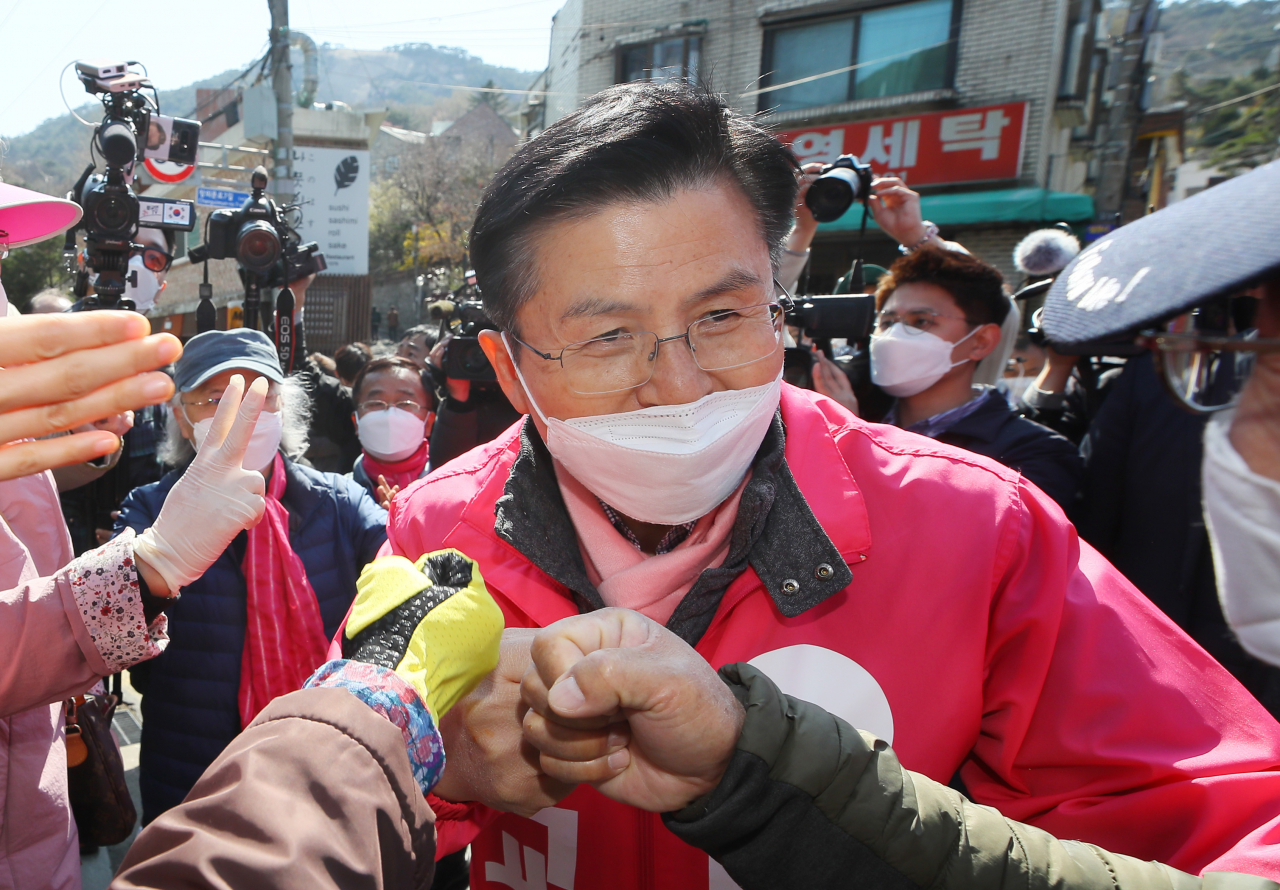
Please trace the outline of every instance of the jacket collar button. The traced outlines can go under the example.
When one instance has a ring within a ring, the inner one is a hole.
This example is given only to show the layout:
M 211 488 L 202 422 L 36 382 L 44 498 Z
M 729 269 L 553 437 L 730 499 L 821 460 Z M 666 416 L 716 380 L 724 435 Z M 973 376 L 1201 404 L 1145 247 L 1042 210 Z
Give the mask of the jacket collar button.
M 815 571 L 815 577 L 820 580 L 826 580 L 830 578 L 834 575 L 834 569 L 830 564 L 824 563 L 818 566 Z
M 793 579 L 787 579 L 782 582 L 781 589 L 783 594 L 789 596 L 794 595 L 799 592 L 800 588 L 799 582 Z

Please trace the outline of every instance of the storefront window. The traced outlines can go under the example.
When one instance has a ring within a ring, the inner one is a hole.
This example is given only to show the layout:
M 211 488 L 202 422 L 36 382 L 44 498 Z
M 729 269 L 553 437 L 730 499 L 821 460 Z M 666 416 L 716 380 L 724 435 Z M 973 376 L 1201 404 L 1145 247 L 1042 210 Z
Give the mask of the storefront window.
M 617 83 L 649 80 L 664 81 L 684 79 L 693 80 L 697 79 L 700 51 L 700 37 L 682 37 L 623 47 L 619 53 Z
M 764 85 L 784 84 L 808 78 L 815 79 L 762 94 L 760 107 L 786 111 L 839 103 L 853 99 L 884 97 L 940 88 L 950 85 L 953 40 L 952 27 L 954 0 L 918 0 L 822 21 L 780 26 L 766 32 Z

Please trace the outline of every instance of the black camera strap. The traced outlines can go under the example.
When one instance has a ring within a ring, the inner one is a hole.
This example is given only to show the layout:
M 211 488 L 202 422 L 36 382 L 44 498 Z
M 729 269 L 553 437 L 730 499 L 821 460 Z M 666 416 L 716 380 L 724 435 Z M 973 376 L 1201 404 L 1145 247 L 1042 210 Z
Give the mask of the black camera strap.
M 209 281 L 208 262 L 207 257 L 203 264 L 203 280 L 199 287 L 199 301 L 196 312 L 196 319 L 197 333 L 202 333 L 216 329 L 216 311 L 212 301 L 212 288 Z
M 291 288 L 285 287 L 280 290 L 276 300 L 276 315 L 274 329 L 274 340 L 283 373 L 287 376 L 293 372 L 294 346 L 294 316 L 295 298 Z

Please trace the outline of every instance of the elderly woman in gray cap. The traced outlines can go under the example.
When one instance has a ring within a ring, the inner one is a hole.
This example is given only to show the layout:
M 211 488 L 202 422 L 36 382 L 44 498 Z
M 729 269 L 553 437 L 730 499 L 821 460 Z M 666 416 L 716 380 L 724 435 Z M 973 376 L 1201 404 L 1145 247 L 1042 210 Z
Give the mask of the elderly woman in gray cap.
M 191 339 L 175 368 L 176 394 L 172 402 L 170 456 L 178 459 L 199 447 L 231 377 L 238 374 L 251 381 L 261 377 L 269 381 L 267 399 L 245 453 L 243 468 L 261 471 L 266 480 L 266 515 L 256 527 L 238 536 L 168 612 L 171 644 L 163 656 L 131 672 L 134 684 L 143 694 L 143 733 L 140 760 L 144 823 L 178 803 L 223 749 L 274 697 L 296 689 L 325 658 L 326 647 L 355 596 L 357 577 L 385 540 L 386 513 L 361 486 L 339 475 L 318 472 L 295 461 L 305 448 L 306 394 L 284 376 L 271 341 L 259 331 L 238 330 L 206 332 Z M 147 528 L 160 511 L 181 467 L 158 482 L 134 490 L 123 503 L 116 530 Z

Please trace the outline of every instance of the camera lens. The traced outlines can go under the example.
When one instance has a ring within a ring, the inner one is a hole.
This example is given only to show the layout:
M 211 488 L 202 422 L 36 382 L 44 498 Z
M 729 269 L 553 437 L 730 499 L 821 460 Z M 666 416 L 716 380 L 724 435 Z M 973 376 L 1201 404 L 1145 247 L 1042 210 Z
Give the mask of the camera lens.
M 109 195 L 98 205 L 96 215 L 99 228 L 109 232 L 122 231 L 129 227 L 129 202 L 116 195 Z
M 137 144 L 135 135 L 131 127 L 127 122 L 109 119 L 102 124 L 98 133 L 98 144 L 100 152 L 108 164 L 119 167 L 126 165 L 135 159 L 137 152 Z
M 251 270 L 261 272 L 268 270 L 279 259 L 281 247 L 278 235 L 270 224 L 261 220 L 252 220 L 242 226 L 237 238 L 236 250 L 237 258 L 242 265 Z
M 820 222 L 831 222 L 843 216 L 858 195 L 860 185 L 856 171 L 845 167 L 837 167 L 825 173 L 811 184 L 806 195 L 806 203 L 816 220 Z

